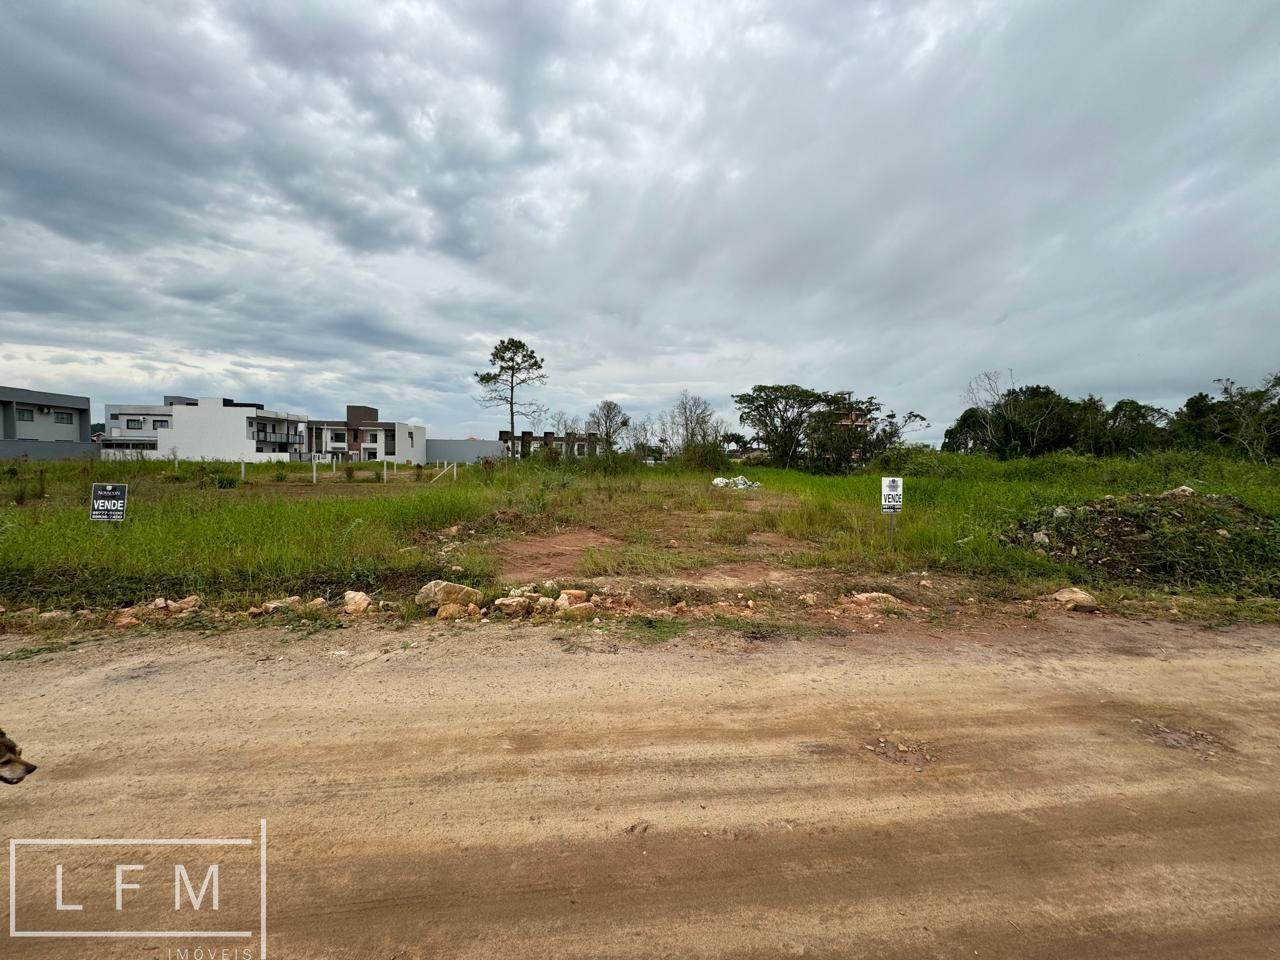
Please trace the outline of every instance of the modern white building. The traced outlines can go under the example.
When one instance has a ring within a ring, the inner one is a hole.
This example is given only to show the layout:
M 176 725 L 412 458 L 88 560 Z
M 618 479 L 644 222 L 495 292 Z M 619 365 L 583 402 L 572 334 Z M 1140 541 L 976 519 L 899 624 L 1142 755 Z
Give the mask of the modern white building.
M 404 422 L 380 420 L 378 409 L 360 405 L 347 405 L 345 420 L 310 420 L 306 428 L 307 440 L 305 449 L 313 458 L 346 462 L 387 460 L 410 465 L 425 464 L 427 460 L 427 443 L 424 426 Z
M 110 404 L 105 406 L 106 428 L 101 444 L 103 459 L 178 457 L 185 460 L 262 461 L 300 459 L 305 449 L 307 419 L 305 415 L 266 410 L 262 404 L 239 402 L 225 398 L 166 396 L 160 405 Z

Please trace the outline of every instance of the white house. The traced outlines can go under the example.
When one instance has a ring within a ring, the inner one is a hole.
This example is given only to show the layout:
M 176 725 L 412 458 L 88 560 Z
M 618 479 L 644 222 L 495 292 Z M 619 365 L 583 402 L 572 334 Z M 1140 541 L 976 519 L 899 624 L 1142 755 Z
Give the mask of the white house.
M 299 459 L 305 448 L 307 419 L 305 415 L 266 410 L 262 404 L 241 402 L 223 398 L 167 396 L 161 405 L 106 404 L 106 431 L 101 443 L 103 459 L 179 457 L 186 460 L 263 461 Z

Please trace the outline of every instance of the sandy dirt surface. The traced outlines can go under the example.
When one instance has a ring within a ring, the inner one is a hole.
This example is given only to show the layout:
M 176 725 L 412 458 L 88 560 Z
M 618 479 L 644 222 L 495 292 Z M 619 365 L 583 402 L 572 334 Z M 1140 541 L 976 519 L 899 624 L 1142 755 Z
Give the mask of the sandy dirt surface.
M 1 723 L 41 769 L 19 787 L 0 787 L 5 838 L 251 836 L 269 820 L 269 942 L 271 958 L 423 958 L 876 957 L 893 958 L 1262 958 L 1280 955 L 1280 628 L 1210 630 L 1065 615 L 948 629 L 900 623 L 877 635 L 811 636 L 760 642 L 698 630 L 667 644 L 642 644 L 615 631 L 492 624 L 332 630 L 299 639 L 272 627 L 209 636 L 125 634 L 68 651 L 0 664 Z M 243 950 L 242 942 L 4 939 L 4 957 L 196 957 L 195 948 Z M 16 886 L 18 915 L 38 918 L 53 887 L 33 872 Z M 70 880 L 115 862 L 113 848 L 93 848 Z M 0 654 L 27 642 L 0 636 Z M 227 911 L 247 907 L 228 892 Z

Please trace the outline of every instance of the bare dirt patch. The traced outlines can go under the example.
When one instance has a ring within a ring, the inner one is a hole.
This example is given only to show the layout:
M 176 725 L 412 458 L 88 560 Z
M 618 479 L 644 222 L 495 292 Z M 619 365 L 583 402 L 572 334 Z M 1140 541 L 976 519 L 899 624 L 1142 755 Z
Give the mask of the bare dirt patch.
M 794 583 L 800 575 L 797 571 L 760 564 L 745 563 L 717 565 L 696 570 L 682 576 L 665 578 L 669 583 L 685 583 L 711 590 L 737 590 L 757 587 L 776 588 Z
M 1188 752 L 1204 760 L 1210 760 L 1234 754 L 1234 750 L 1217 736 L 1202 729 L 1191 729 L 1169 724 L 1161 720 L 1140 719 L 1135 726 L 1148 742 L 1169 748 Z
M 616 546 L 620 541 L 590 530 L 573 530 L 547 536 L 531 536 L 497 545 L 494 549 L 500 564 L 500 576 L 507 581 L 525 582 L 573 577 L 586 549 Z

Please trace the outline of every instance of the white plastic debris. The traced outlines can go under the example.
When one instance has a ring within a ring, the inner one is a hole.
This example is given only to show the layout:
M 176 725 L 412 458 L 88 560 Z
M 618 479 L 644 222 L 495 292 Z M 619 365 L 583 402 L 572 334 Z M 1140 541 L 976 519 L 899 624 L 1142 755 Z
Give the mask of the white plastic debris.
M 744 476 L 740 476 L 730 479 L 722 477 L 717 477 L 712 480 L 712 485 L 719 488 L 744 489 L 753 489 L 762 487 L 760 483 L 751 481 Z

